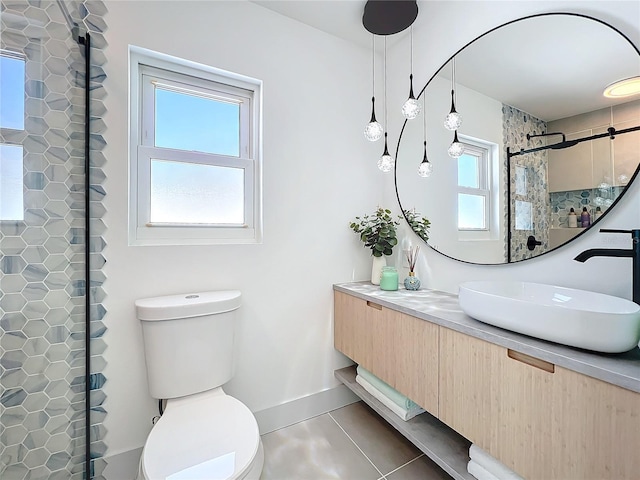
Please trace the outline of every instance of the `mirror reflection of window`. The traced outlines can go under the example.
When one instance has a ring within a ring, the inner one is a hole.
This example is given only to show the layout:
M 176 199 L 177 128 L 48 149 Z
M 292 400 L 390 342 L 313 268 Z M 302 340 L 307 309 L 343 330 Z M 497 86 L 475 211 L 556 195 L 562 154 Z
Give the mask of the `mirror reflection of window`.
M 490 148 L 479 143 L 468 143 L 464 140 L 465 152 L 457 159 L 458 165 L 458 183 L 457 187 L 458 211 L 458 230 L 489 230 L 489 215 L 491 200 L 491 191 L 489 181 L 489 156 Z
M 0 50 L 0 92 L 0 128 L 10 131 L 20 131 L 25 129 L 24 117 L 25 109 L 25 57 L 20 54 L 6 50 Z M 22 144 L 0 143 L 0 221 L 7 220 L 24 220 L 24 206 L 23 191 L 24 187 L 23 172 L 23 162 L 24 154 Z
M 0 91 L 0 128 L 4 128 L 16 130 L 24 130 L 25 67 L 25 58 L 19 54 L 5 50 L 0 50 L 0 84 L 4 87 Z

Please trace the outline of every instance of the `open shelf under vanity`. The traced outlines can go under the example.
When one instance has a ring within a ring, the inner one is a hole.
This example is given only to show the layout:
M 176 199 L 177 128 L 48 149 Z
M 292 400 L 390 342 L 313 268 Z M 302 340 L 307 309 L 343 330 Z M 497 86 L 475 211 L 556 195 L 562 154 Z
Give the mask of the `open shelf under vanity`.
M 334 371 L 335 377 L 360 398 L 385 420 L 453 478 L 459 480 L 477 480 L 467 472 L 467 464 L 469 460 L 469 450 L 471 442 L 427 412 L 419 415 L 407 421 L 401 419 L 356 382 L 356 366 L 351 366 Z

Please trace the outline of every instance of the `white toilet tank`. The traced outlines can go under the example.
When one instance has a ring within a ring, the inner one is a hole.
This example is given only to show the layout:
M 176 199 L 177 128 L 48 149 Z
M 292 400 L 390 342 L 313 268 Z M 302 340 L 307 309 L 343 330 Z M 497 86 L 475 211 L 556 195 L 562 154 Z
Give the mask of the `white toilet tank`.
M 149 392 L 156 399 L 167 399 L 185 396 L 209 390 L 222 385 L 232 378 L 234 365 L 234 339 L 236 310 L 240 307 L 241 292 L 237 291 L 214 291 L 143 299 L 135 301 L 137 316 L 142 325 Z

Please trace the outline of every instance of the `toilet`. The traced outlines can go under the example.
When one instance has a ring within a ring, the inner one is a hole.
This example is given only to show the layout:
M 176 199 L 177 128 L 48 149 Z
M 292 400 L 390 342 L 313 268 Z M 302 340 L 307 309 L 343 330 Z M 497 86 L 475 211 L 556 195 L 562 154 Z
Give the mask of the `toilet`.
M 149 392 L 155 399 L 167 399 L 164 412 L 152 429 L 145 443 L 139 465 L 138 480 L 258 480 L 265 460 L 257 423 L 251 411 L 242 403 L 224 392 L 221 386 L 232 378 L 234 367 L 234 340 L 236 325 L 236 314 L 241 302 L 241 293 L 237 291 L 214 291 L 143 299 L 135 302 L 137 316 L 142 326 Z

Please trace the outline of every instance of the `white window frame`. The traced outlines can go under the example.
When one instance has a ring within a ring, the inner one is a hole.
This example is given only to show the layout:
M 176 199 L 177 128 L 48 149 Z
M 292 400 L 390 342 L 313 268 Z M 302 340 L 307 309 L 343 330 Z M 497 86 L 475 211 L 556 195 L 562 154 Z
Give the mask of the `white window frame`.
M 460 228 L 458 218 L 458 231 L 462 232 L 475 231 L 486 232 L 490 230 L 491 222 L 491 184 L 490 180 L 491 176 L 489 159 L 491 151 L 490 146 L 475 142 L 468 139 L 461 140 L 465 147 L 464 154 L 471 154 L 478 159 L 478 188 L 462 186 L 457 181 L 457 186 L 456 199 L 460 194 L 464 194 L 483 197 L 484 201 L 485 210 L 484 214 L 485 224 L 484 228 Z
M 137 47 L 129 46 L 130 68 L 130 120 L 129 199 L 129 245 L 185 245 L 262 243 L 261 108 L 262 81 Z M 150 218 L 151 180 L 151 159 L 238 168 L 244 170 L 245 220 L 243 224 L 207 224 L 151 223 Z M 165 88 L 177 91 L 191 91 L 240 105 L 240 148 L 239 157 L 156 147 L 154 138 L 155 126 L 155 87 L 160 84 Z
M 485 192 L 481 193 L 485 196 L 485 207 L 486 229 L 458 229 L 458 241 L 495 241 L 502 238 L 501 233 L 503 222 L 500 207 L 504 201 L 500 198 L 501 187 L 500 149 L 498 144 L 478 138 L 459 134 L 459 139 L 468 149 L 481 149 L 486 152 L 482 175 L 485 183 L 480 185 Z M 458 192 L 465 193 L 469 191 L 462 191 L 465 187 L 460 187 L 456 184 L 455 192 L 456 210 L 456 227 L 458 223 L 457 210 Z

